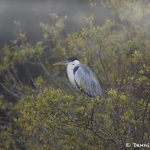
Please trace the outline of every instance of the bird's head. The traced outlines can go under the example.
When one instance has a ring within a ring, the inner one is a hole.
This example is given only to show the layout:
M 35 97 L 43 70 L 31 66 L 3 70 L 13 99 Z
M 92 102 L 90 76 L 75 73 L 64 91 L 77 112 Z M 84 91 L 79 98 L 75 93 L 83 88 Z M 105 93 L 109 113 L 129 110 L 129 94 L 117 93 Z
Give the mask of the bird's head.
M 70 65 L 68 64 L 72 65 L 76 65 L 80 64 L 80 62 L 78 58 L 74 57 L 69 57 L 69 58 L 63 61 L 58 62 L 53 64 L 53 66 L 62 65 Z

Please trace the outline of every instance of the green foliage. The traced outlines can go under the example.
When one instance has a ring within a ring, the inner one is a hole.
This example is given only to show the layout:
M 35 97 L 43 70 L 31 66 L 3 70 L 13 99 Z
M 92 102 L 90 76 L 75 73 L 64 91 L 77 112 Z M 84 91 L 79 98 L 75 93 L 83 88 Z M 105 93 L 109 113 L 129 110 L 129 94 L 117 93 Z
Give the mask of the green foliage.
M 94 117 L 98 119 L 100 114 L 97 112 L 93 118 L 91 118 L 91 111 L 96 101 L 95 99 L 91 100 L 84 96 L 73 97 L 70 95 L 66 95 L 59 90 L 56 90 L 52 88 L 40 85 L 39 89 L 41 91 L 34 95 L 25 97 L 23 102 L 17 106 L 17 110 L 19 110 L 20 114 L 18 121 L 19 125 L 23 128 L 25 133 L 27 133 L 27 137 L 28 141 L 27 142 L 31 148 L 36 147 L 36 149 L 39 145 L 43 148 L 45 144 L 49 148 L 59 149 L 63 148 L 64 149 L 72 149 L 89 148 L 100 149 L 103 147 L 102 144 L 104 141 L 104 137 L 101 135 L 97 135 L 96 127 L 98 131 L 98 124 L 93 121 Z M 100 145 L 95 147 L 93 144 Z M 98 139 L 103 139 L 101 140 Z
M 51 15 L 52 24 L 40 23 L 43 33 L 43 39 L 33 45 L 27 41 L 26 34 L 20 31 L 15 40 L 1 50 L 0 69 L 0 85 L 2 89 L 0 100 L 0 132 L 0 149 L 50 149 L 55 150 L 64 149 L 68 150 L 85 149 L 93 150 L 114 149 L 125 149 L 125 143 L 148 143 L 150 139 L 149 127 L 150 121 L 150 106 L 149 102 L 150 96 L 150 35 L 149 31 L 150 27 L 146 18 L 149 18 L 149 9 L 150 3 L 147 1 L 129 1 L 109 0 L 102 3 L 107 7 L 111 7 L 115 19 L 106 19 L 102 26 L 95 22 L 94 16 L 87 17 L 82 27 L 74 31 L 68 33 L 65 21 L 68 17 L 60 17 L 55 14 Z M 52 68 L 51 63 L 71 55 L 76 55 L 80 57 L 81 62 L 88 64 L 96 74 L 103 88 L 104 97 L 89 98 L 77 91 L 72 91 L 64 75 L 64 70 Z M 99 1 L 91 1 L 91 6 L 94 8 Z
M 42 53 L 43 49 L 41 46 L 41 43 L 39 42 L 34 46 L 30 45 L 32 44 L 26 43 L 26 37 L 25 33 L 20 33 L 22 32 L 18 33 L 17 38 L 16 36 L 16 40 L 12 41 L 12 45 L 10 46 L 5 46 L 2 50 L 3 56 L 1 61 L 3 62 L 0 65 L 0 72 L 2 72 L 8 69 L 15 67 L 16 64 L 23 64 L 27 62 L 29 60 L 34 57 L 34 59 L 39 55 Z

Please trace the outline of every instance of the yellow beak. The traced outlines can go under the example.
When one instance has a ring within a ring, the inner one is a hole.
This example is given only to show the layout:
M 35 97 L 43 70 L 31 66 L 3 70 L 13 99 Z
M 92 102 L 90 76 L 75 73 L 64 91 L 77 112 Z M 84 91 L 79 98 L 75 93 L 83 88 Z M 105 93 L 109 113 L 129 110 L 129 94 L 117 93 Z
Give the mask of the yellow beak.
M 59 61 L 61 62 L 54 63 L 53 66 L 64 65 L 66 64 L 65 61 Z

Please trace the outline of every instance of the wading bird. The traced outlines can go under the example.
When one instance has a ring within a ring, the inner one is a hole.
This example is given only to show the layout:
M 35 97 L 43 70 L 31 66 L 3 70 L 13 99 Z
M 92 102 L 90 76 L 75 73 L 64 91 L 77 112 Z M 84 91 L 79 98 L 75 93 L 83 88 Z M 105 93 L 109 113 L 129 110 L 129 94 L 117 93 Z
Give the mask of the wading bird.
M 77 88 L 82 92 L 90 97 L 102 96 L 102 92 L 101 87 L 95 75 L 92 71 L 87 65 L 83 64 L 80 63 L 79 59 L 78 59 L 75 57 L 71 57 L 67 59 L 67 60 L 55 63 L 53 66 L 60 65 L 67 65 L 67 73 L 69 80 L 73 87 Z

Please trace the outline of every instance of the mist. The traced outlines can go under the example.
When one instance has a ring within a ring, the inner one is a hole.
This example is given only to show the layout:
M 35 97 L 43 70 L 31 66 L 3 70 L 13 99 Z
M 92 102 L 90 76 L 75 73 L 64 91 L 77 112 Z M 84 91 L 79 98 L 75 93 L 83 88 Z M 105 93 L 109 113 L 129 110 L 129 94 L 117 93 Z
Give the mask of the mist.
M 49 15 L 49 14 L 54 13 L 58 14 L 59 16 L 63 16 L 67 15 L 68 18 L 67 23 L 67 28 L 68 32 L 75 30 L 83 24 L 83 18 L 92 15 L 94 16 L 95 20 L 98 24 L 102 25 L 105 21 L 107 19 L 117 20 L 119 18 L 115 18 L 115 15 L 111 15 L 111 10 L 113 9 L 108 6 L 103 6 L 100 2 L 101 0 L 97 4 L 94 8 L 91 7 L 89 1 L 83 0 L 82 1 L 76 0 L 75 1 L 71 0 L 55 0 L 57 1 L 51 0 L 38 1 L 32 0 L 33 1 L 15 0 L 13 1 L 7 0 L 3 1 L 0 1 L 0 48 L 1 48 L 15 38 L 15 36 L 19 29 L 19 27 L 22 31 L 27 33 L 28 40 L 31 42 L 35 42 L 41 39 L 42 37 L 42 33 L 41 29 L 39 25 L 41 22 L 50 24 L 51 22 Z M 132 20 L 133 24 L 145 24 L 149 26 L 150 26 L 150 17 L 144 14 L 149 12 L 144 12 L 144 7 L 146 6 L 144 2 L 140 2 L 130 3 L 126 4 L 125 2 L 120 5 L 120 10 L 124 11 L 119 13 L 124 15 L 123 16 L 119 15 L 120 19 L 128 18 L 125 20 Z
M 20 150 L 51 149 L 55 150 L 64 149 L 108 149 L 112 150 L 121 149 L 134 149 L 140 146 L 142 148 L 149 147 L 150 133 L 150 76 L 150 0 L 83 0 L 5 0 L 0 0 L 0 150 L 11 149 Z M 68 60 L 66 64 L 59 67 L 54 64 L 63 60 Z M 136 142 L 138 146 L 135 147 Z
M 2 47 L 6 44 L 7 44 L 12 40 L 14 39 L 16 34 L 18 31 L 18 26 L 16 26 L 16 22 L 18 24 L 22 31 L 27 33 L 28 39 L 32 42 L 36 41 L 40 39 L 42 35 L 41 29 L 39 26 L 40 22 L 49 23 L 51 23 L 49 15 L 51 13 L 55 13 L 61 16 L 63 16 L 67 15 L 68 17 L 68 30 L 73 30 L 79 27 L 83 23 L 83 19 L 85 16 L 89 16 L 92 14 L 95 16 L 98 23 L 102 24 L 106 18 L 109 18 L 110 14 L 109 8 L 105 8 L 104 6 L 100 5 L 98 5 L 95 9 L 91 9 L 91 8 L 88 1 L 75 1 L 71 0 L 59 1 L 50 0 L 40 1 L 21 1 L 15 0 L 17 1 L 11 1 L 8 0 L 4 1 L 0 1 L 0 38 L 1 36 L 0 43 L 0 47 Z

